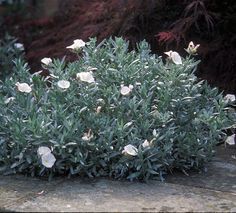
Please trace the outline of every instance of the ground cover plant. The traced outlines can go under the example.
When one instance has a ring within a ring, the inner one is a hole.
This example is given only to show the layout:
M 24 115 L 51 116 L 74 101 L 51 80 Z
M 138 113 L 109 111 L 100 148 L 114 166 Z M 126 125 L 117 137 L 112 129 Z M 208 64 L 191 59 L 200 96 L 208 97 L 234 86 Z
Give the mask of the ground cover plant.
M 181 58 L 177 52 L 173 51 L 166 52 L 167 58 L 163 59 L 151 53 L 149 45 L 144 41 L 137 45 L 137 50 L 129 51 L 129 44 L 121 38 L 106 39 L 98 45 L 95 38 L 86 43 L 79 39 L 66 48 L 79 55 L 78 60 L 69 63 L 55 59 L 47 58 L 42 59 L 42 67 L 50 73 L 46 78 L 40 75 L 41 71 L 30 74 L 28 65 L 21 59 L 16 59 L 13 71 L 0 86 L 0 171 L 5 174 L 24 173 L 34 176 L 50 176 L 61 174 L 76 175 L 92 177 L 107 176 L 115 178 L 140 179 L 163 178 L 163 175 L 176 169 L 186 172 L 190 169 L 200 169 L 213 155 L 214 146 L 221 140 L 226 138 L 225 130 L 234 124 L 234 114 L 228 106 L 230 100 L 224 98 L 216 88 L 212 88 L 204 81 L 199 81 L 194 73 L 199 62 L 193 59 L 198 47 L 191 43 L 186 50 L 190 55 L 186 58 Z

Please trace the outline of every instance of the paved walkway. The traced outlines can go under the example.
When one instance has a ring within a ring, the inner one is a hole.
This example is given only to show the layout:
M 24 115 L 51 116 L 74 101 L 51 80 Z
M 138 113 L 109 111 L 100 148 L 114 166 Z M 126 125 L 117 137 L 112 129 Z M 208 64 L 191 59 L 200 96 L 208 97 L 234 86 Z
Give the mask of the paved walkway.
M 167 211 L 193 211 L 236 212 L 236 160 L 233 155 L 236 155 L 236 148 L 225 149 L 224 146 L 219 146 L 216 156 L 212 162 L 208 164 L 208 171 L 205 173 L 193 173 L 188 176 L 181 174 L 168 175 L 166 182 L 152 181 L 146 183 L 122 181 L 117 181 L 105 179 L 86 180 L 78 178 L 66 179 L 57 179 L 51 182 L 34 178 L 29 178 L 21 176 L 0 176 L 0 210 L 11 211 L 70 211 L 111 211 L 115 212 L 132 211 L 136 212 Z

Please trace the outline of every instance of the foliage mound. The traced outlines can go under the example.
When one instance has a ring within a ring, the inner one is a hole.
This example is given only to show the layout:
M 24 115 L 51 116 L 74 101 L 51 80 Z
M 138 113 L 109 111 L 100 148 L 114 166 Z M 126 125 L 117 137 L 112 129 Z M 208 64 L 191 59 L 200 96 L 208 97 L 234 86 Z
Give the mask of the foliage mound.
M 48 77 L 44 77 L 37 73 L 30 75 L 28 65 L 21 59 L 15 60 L 14 72 L 0 86 L 0 168 L 2 173 L 8 174 L 16 172 L 49 177 L 60 174 L 87 176 L 91 177 L 106 176 L 117 178 L 139 179 L 162 178 L 165 173 L 178 169 L 185 172 L 190 169 L 199 169 L 212 157 L 214 145 L 225 137 L 223 130 L 232 124 L 232 114 L 228 109 L 223 97 L 216 88 L 211 88 L 206 82 L 198 80 L 194 74 L 198 62 L 190 57 L 182 58 L 182 64 L 175 64 L 170 61 L 164 62 L 161 57 L 151 54 L 149 45 L 144 41 L 137 45 L 137 51 L 128 51 L 128 43 L 121 38 L 105 40 L 96 46 L 96 39 L 90 39 L 80 53 L 79 59 L 72 63 L 56 60 L 43 66 L 51 73 Z M 26 82 L 30 87 L 24 88 Z

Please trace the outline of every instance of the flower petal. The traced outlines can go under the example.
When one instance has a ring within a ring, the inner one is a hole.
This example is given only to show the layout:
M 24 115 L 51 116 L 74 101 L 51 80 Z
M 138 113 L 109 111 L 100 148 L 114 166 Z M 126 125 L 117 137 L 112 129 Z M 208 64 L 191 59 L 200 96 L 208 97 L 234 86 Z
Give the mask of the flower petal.
M 43 64 L 48 65 L 51 63 L 52 63 L 52 59 L 50 58 L 43 58 L 41 61 Z
M 70 86 L 70 82 L 66 80 L 61 80 L 57 82 L 58 87 L 62 89 L 68 89 Z
M 170 57 L 171 57 L 171 53 L 174 51 L 171 50 L 167 52 L 164 52 L 164 54 L 165 54 Z
M 102 107 L 100 106 L 99 105 L 96 109 L 96 113 L 99 114 L 101 111 Z
M 77 79 L 78 79 L 84 82 L 90 83 L 94 83 L 95 81 L 94 77 L 93 76 L 90 72 L 81 72 L 76 74 Z
M 190 41 L 190 44 L 189 42 L 188 48 L 194 48 L 195 46 L 193 42 L 194 41 Z
M 51 149 L 45 146 L 42 146 L 38 148 L 37 153 L 39 156 L 45 155 L 46 154 L 51 153 Z
M 51 153 L 47 153 L 47 154 L 42 155 L 41 159 L 42 161 L 42 165 L 46 167 L 47 168 L 53 168 L 51 167 L 55 164 L 56 160 L 55 156 Z
M 32 90 L 32 88 L 26 83 L 21 83 L 17 82 L 15 85 L 17 86 L 18 91 L 26 93 L 30 93 Z
M 15 97 L 11 97 L 7 98 L 4 102 L 6 104 L 7 104 L 12 101 L 15 100 Z
M 146 140 L 142 143 L 142 147 L 145 148 L 149 147 L 150 145 L 149 141 L 147 140 Z
M 235 95 L 231 94 L 227 94 L 224 98 L 225 101 L 228 102 L 234 102 L 236 100 Z
M 152 133 L 154 137 L 157 137 L 158 135 L 156 129 L 154 129 Z
M 131 88 L 126 86 L 122 86 L 120 92 L 123 96 L 126 96 L 130 94 L 132 90 Z
M 235 134 L 232 135 L 228 137 L 227 138 L 225 142 L 226 143 L 230 145 L 234 145 L 235 143 Z
M 15 43 L 14 46 L 15 48 L 21 50 L 19 51 L 24 51 L 24 45 L 20 43 Z
M 171 54 L 171 58 L 174 63 L 177 64 L 182 64 L 182 60 L 180 56 L 177 52 L 172 52 Z
M 197 49 L 199 48 L 200 44 L 194 45 L 195 44 L 191 41 L 189 44 L 187 49 L 184 49 L 191 55 L 196 55 L 197 53 Z
M 123 151 L 122 152 L 123 154 L 127 154 L 133 156 L 137 156 L 138 154 L 138 149 L 132 145 L 130 144 L 125 146 Z
M 78 50 L 85 46 L 86 43 L 84 41 L 80 39 L 75 39 L 77 40 L 74 40 L 72 45 L 66 47 L 67 49 Z

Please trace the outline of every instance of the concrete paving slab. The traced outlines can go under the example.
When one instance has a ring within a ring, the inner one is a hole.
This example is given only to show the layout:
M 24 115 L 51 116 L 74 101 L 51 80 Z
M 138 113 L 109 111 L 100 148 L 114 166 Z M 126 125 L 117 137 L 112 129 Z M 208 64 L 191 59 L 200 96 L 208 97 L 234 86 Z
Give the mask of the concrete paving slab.
M 236 211 L 236 194 L 224 192 L 203 189 L 175 184 L 152 181 L 146 185 L 146 183 L 114 181 L 105 179 L 101 179 L 92 181 L 86 181 L 75 179 L 73 179 L 56 186 L 54 190 L 50 192 L 26 201 L 18 205 L 12 205 L 7 209 L 18 211 L 44 211 L 57 212 L 72 211 L 77 212 L 86 211 L 92 211 L 107 212 L 107 211 L 118 212 L 168 211 L 195 211 L 212 211 L 216 212 L 229 211 Z
M 226 149 L 223 145 L 217 147 L 216 151 L 217 151 L 216 157 L 214 157 L 213 161 L 206 165 L 207 172 L 190 172 L 188 177 L 182 173 L 176 173 L 170 174 L 166 177 L 166 181 L 171 183 L 175 183 L 202 188 L 229 192 L 236 193 L 236 160 L 233 155 L 236 155 L 236 151 L 235 147 L 226 147 Z
M 192 173 L 188 176 L 181 174 L 175 174 L 167 177 L 166 182 L 152 181 L 148 183 L 121 181 L 117 181 L 106 179 L 98 179 L 92 180 L 75 177 L 71 179 L 59 178 L 50 182 L 36 178 L 24 177 L 19 175 L 13 176 L 0 176 L 0 210 L 17 211 L 26 211 L 24 212 L 37 211 L 44 212 L 46 211 L 55 212 L 75 211 L 73 212 L 84 211 L 98 211 L 102 212 L 106 211 L 133 212 L 155 212 L 159 211 L 170 212 L 174 212 L 178 211 L 183 212 L 189 211 L 198 212 L 208 211 L 219 212 L 236 212 L 236 160 L 231 156 L 235 154 L 236 149 L 231 149 L 227 150 L 222 146 L 218 148 L 218 153 L 212 162 L 207 165 L 208 173 Z
M 54 186 L 62 182 L 63 180 L 62 178 L 58 179 L 56 179 L 52 182 L 48 182 L 47 180 L 38 179 L 38 178 L 25 177 L 21 175 L 15 175 L 13 176 L 1 176 L 0 179 L 0 210 L 6 210 L 12 205 L 17 206 L 21 204 L 23 202 L 29 199 L 39 196 L 42 192 L 45 193 L 53 189 Z

